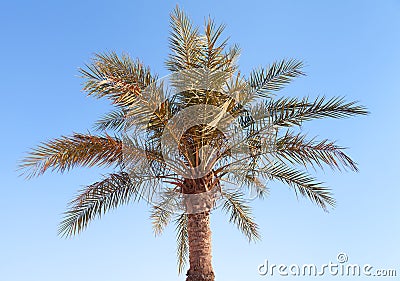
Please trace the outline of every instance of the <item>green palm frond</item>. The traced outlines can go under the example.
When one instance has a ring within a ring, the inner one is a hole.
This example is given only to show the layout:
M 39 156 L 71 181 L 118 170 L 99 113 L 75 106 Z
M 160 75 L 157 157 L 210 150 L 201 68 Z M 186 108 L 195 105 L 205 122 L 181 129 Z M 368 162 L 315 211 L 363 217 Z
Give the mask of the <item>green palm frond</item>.
M 117 108 L 104 116 L 95 123 L 94 127 L 96 131 L 104 131 L 111 130 L 119 132 L 122 128 L 123 129 L 126 119 L 126 114 L 122 108 Z
M 214 21 L 209 17 L 205 25 L 205 41 L 204 59 L 203 66 L 208 69 L 212 70 L 220 68 L 227 65 L 225 58 L 224 51 L 226 47 L 227 42 L 228 38 L 219 43 L 218 42 L 226 26 L 222 25 L 216 26 Z
M 299 61 L 294 59 L 284 60 L 286 59 L 273 63 L 266 68 L 262 68 L 252 71 L 249 78 L 249 82 L 254 91 L 260 96 L 265 97 L 270 97 L 272 91 L 277 91 L 283 88 L 287 84 L 291 82 L 294 78 L 305 74 L 302 70 L 304 66 L 302 61 Z
M 303 121 L 306 121 L 314 119 L 328 118 L 336 118 L 336 119 L 349 117 L 357 115 L 364 115 L 369 114 L 365 107 L 358 105 L 356 101 L 346 102 L 343 97 L 334 97 L 327 100 L 324 96 L 318 97 L 313 101 L 312 101 L 307 97 L 301 99 L 297 98 L 280 98 L 282 99 L 268 101 L 265 110 L 265 118 L 270 118 L 273 124 L 286 127 L 296 125 L 301 125 Z
M 173 72 L 188 69 L 199 67 L 202 41 L 199 35 L 198 28 L 193 26 L 190 20 L 183 11 L 176 7 L 171 14 L 171 20 L 170 25 L 172 30 L 170 34 L 169 41 L 170 50 L 172 51 L 166 63 L 168 69 Z
M 96 54 L 91 64 L 87 64 L 86 69 L 80 69 L 80 72 L 85 80 L 83 88 L 88 94 L 99 98 L 106 97 L 112 100 L 114 103 L 122 105 L 129 105 L 134 97 L 140 94 L 143 89 L 156 81 L 156 77 L 152 76 L 149 68 L 144 66 L 139 60 L 133 61 L 126 53 L 119 56 L 113 52 L 112 53 Z
M 230 222 L 234 223 L 243 234 L 247 237 L 249 241 L 255 241 L 260 239 L 260 235 L 258 231 L 258 225 L 254 221 L 252 216 L 250 207 L 244 198 L 244 194 L 237 192 L 223 192 L 223 199 L 224 203 L 222 208 L 225 212 L 230 214 Z
M 188 260 L 189 250 L 188 231 L 187 227 L 188 223 L 188 215 L 186 214 L 182 214 L 177 217 L 175 221 L 176 227 L 177 251 L 178 274 L 182 273 L 186 265 Z
M 106 178 L 87 187 L 72 201 L 70 203 L 70 207 L 68 211 L 64 213 L 65 216 L 59 227 L 59 235 L 67 237 L 78 234 L 87 227 L 90 222 L 97 217 L 100 217 L 109 210 L 129 202 L 133 197 L 134 199 L 138 198 L 138 187 L 143 183 L 143 179 L 141 179 L 137 182 L 132 182 L 131 177 L 125 172 L 111 174 Z
M 323 163 L 327 165 L 331 168 L 341 170 L 342 168 L 346 169 L 347 168 L 353 171 L 358 171 L 357 165 L 348 155 L 343 152 L 344 148 L 338 146 L 333 142 L 326 139 L 321 141 L 316 141 L 315 138 L 307 140 L 305 135 L 300 134 L 302 133 L 295 134 L 288 130 L 285 135 L 277 139 L 276 146 L 277 151 L 276 156 L 293 164 L 299 164 L 305 166 L 310 165 L 314 167 L 315 164 L 321 168 L 323 168 Z
M 306 173 L 295 169 L 284 164 L 278 164 L 267 168 L 265 171 L 271 179 L 275 179 L 287 184 L 295 190 L 297 196 L 298 192 L 303 196 L 309 199 L 318 206 L 322 208 L 324 211 L 328 211 L 328 205 L 334 208 L 336 203 L 329 188 L 325 187 L 321 182 L 318 182 L 312 177 Z
M 70 136 L 66 136 L 43 143 L 31 151 L 27 157 L 23 159 L 19 167 L 28 178 L 41 175 L 50 168 L 54 171 L 58 171 L 62 172 L 67 171 L 77 166 L 105 166 L 107 167 L 119 164 L 122 159 L 122 142 L 118 139 L 107 135 L 101 136 L 78 134 L 77 133 Z

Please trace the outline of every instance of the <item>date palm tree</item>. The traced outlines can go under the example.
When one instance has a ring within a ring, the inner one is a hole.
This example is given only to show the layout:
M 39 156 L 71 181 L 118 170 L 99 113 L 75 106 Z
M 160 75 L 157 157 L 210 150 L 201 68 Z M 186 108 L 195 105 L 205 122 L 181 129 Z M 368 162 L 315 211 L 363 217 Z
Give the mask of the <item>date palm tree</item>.
M 301 131 L 300 125 L 306 121 L 324 118 L 341 118 L 367 114 L 366 109 L 355 102 L 346 102 L 342 97 L 293 98 L 279 97 L 279 91 L 295 78 L 304 75 L 302 62 L 294 59 L 277 61 L 264 68 L 255 69 L 247 76 L 242 75 L 236 64 L 240 51 L 238 46 L 228 46 L 228 41 L 222 39 L 223 25 L 217 26 L 211 18 L 205 21 L 203 35 L 180 9 L 176 8 L 171 14 L 170 53 L 165 65 L 172 74 L 168 87 L 175 88 L 174 95 L 166 96 L 167 86 L 140 61 L 131 59 L 127 54 L 106 53 L 96 54 L 89 65 L 80 70 L 84 83 L 83 89 L 90 96 L 110 99 L 115 109 L 97 122 L 94 130 L 98 133 L 74 134 L 43 143 L 29 153 L 19 166 L 27 177 L 39 176 L 48 171 L 66 172 L 75 167 L 92 166 L 112 168 L 113 172 L 99 181 L 87 186 L 71 202 L 59 227 L 59 235 L 72 237 L 85 229 L 91 221 L 113 208 L 139 200 L 146 199 L 153 203 L 151 217 L 155 234 L 160 234 L 171 221 L 176 224 L 178 269 L 181 273 L 189 260 L 188 281 L 214 281 L 211 253 L 210 215 L 214 209 L 220 207 L 250 242 L 260 238 L 259 229 L 253 218 L 247 191 L 251 190 L 256 198 L 263 198 L 268 191 L 266 181 L 281 181 L 325 210 L 336 205 L 330 189 L 306 172 L 311 167 L 357 171 L 356 163 L 345 153 L 344 148 L 326 139 L 307 138 Z M 194 119 L 205 119 L 178 133 L 180 127 L 190 123 Z M 196 167 L 202 167 L 202 174 L 182 173 L 184 169 L 193 172 Z M 175 158 L 168 158 L 173 146 L 177 147 Z M 179 114 L 194 107 L 189 116 Z M 166 135 L 170 136 L 170 142 L 165 142 Z M 210 192 L 213 196 L 201 196 Z

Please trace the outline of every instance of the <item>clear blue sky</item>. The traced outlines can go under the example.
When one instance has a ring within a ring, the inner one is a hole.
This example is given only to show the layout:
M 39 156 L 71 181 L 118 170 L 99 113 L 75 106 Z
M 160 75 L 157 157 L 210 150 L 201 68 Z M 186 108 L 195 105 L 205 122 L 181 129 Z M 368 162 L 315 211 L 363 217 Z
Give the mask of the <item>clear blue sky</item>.
M 328 214 L 303 199 L 298 200 L 290 189 L 280 184 L 271 184 L 271 195 L 264 201 L 254 202 L 255 214 L 262 231 L 263 241 L 250 245 L 233 225 L 227 223 L 224 215 L 217 211 L 213 217 L 213 252 L 216 281 L 267 280 L 257 274 L 257 266 L 266 259 L 274 263 L 310 263 L 323 264 L 335 260 L 339 251 L 347 253 L 351 262 L 360 264 L 369 263 L 378 268 L 397 268 L 400 275 L 400 183 L 399 120 L 400 90 L 400 1 L 203 1 L 178 1 L 199 25 L 208 14 L 227 25 L 226 34 L 242 47 L 241 70 L 246 73 L 254 67 L 266 65 L 276 59 L 292 57 L 306 61 L 308 76 L 296 81 L 279 94 L 298 96 L 324 94 L 328 96 L 344 95 L 350 100 L 359 100 L 373 113 L 369 116 L 342 120 L 324 120 L 310 123 L 303 129 L 310 134 L 331 138 L 346 147 L 359 164 L 360 173 L 317 172 L 318 176 L 333 188 L 338 204 L 337 208 Z M 77 69 L 87 63 L 95 51 L 125 51 L 141 59 L 161 75 L 167 74 L 163 64 L 166 59 L 169 13 L 177 3 L 173 1 L 97 1 L 2 1 L 0 5 L 0 70 L 1 118 L 2 124 L 0 173 L 1 179 L 0 215 L 0 280 L 12 281 L 83 280 L 109 281 L 128 280 L 185 280 L 183 275 L 177 277 L 173 226 L 161 237 L 155 238 L 152 233 L 148 208 L 143 204 L 122 207 L 97 220 L 80 236 L 67 240 L 57 237 L 56 229 L 67 203 L 82 186 L 96 181 L 104 170 L 77 169 L 65 175 L 51 174 L 29 181 L 19 178 L 16 169 L 17 162 L 27 150 L 42 141 L 74 132 L 88 132 L 95 120 L 110 109 L 108 102 L 86 97 L 82 91 Z M 307 280 L 287 277 L 270 280 Z M 341 277 L 320 277 L 321 280 L 337 280 Z

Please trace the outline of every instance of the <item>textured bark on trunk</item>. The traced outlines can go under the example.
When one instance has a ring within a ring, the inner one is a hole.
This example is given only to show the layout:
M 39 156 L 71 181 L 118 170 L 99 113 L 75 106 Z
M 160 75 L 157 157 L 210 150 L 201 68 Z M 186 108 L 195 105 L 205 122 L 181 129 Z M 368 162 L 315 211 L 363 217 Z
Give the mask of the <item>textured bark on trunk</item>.
M 190 267 L 187 273 L 187 277 L 186 281 L 214 281 L 214 274 L 212 266 L 211 243 L 210 216 L 210 211 L 194 214 L 188 214 L 188 223 L 189 255 L 189 259 Z

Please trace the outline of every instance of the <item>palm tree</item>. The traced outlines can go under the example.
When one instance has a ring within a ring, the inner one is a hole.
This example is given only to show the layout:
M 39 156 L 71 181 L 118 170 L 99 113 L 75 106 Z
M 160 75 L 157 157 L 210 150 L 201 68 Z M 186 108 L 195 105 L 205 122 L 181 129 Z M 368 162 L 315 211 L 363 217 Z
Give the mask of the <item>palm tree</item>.
M 265 181 L 274 180 L 282 182 L 326 211 L 336 205 L 330 189 L 307 173 L 308 168 L 315 167 L 357 171 L 356 163 L 344 152 L 344 148 L 329 140 L 308 139 L 299 129 L 302 122 L 324 118 L 341 118 L 367 114 L 366 109 L 355 102 L 346 102 L 342 97 L 292 98 L 274 98 L 275 94 L 294 78 L 304 75 L 302 62 L 294 59 L 277 61 L 264 68 L 255 69 L 248 77 L 241 74 L 235 62 L 241 50 L 235 45 L 228 48 L 228 41 L 220 39 L 225 26 L 216 26 L 211 18 L 205 21 L 204 34 L 200 34 L 198 29 L 180 9 L 176 8 L 171 14 L 170 53 L 165 65 L 172 74 L 168 77 L 169 85 L 155 75 L 138 60 L 133 60 L 126 54 L 107 53 L 96 54 L 90 64 L 80 71 L 84 80 L 84 90 L 91 96 L 110 99 L 116 108 L 96 123 L 95 130 L 98 134 L 74 134 L 42 143 L 21 162 L 20 167 L 28 178 L 41 175 L 48 170 L 65 172 L 75 167 L 88 166 L 112 167 L 113 173 L 83 189 L 71 203 L 59 228 L 59 235 L 72 236 L 81 232 L 93 219 L 118 206 L 145 199 L 152 203 L 152 221 L 155 234 L 161 234 L 170 221 L 176 224 L 178 269 L 181 273 L 189 259 L 188 281 L 214 281 L 211 253 L 210 213 L 218 207 L 228 214 L 229 219 L 251 242 L 260 238 L 259 229 L 253 218 L 249 204 L 248 189 L 258 198 L 263 198 L 268 191 Z M 165 93 L 174 88 L 172 96 Z

